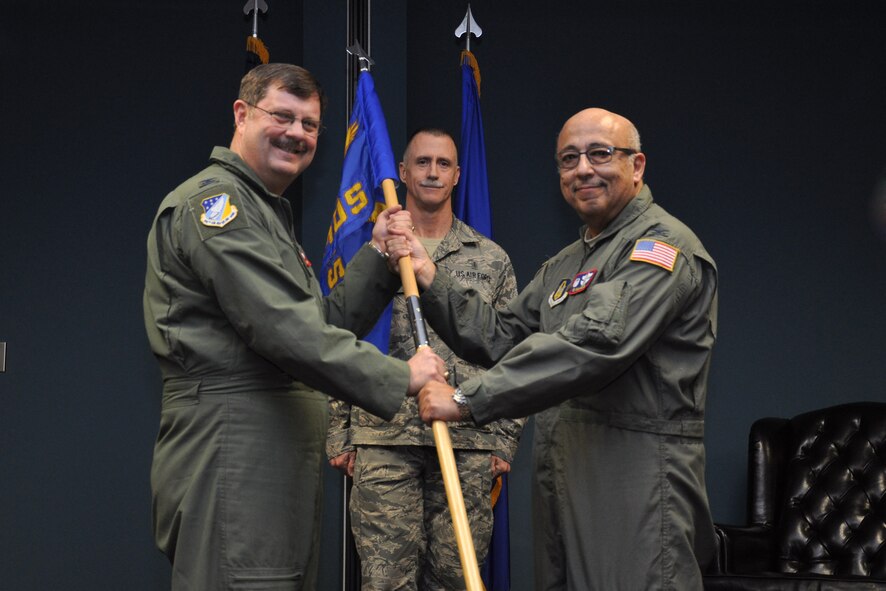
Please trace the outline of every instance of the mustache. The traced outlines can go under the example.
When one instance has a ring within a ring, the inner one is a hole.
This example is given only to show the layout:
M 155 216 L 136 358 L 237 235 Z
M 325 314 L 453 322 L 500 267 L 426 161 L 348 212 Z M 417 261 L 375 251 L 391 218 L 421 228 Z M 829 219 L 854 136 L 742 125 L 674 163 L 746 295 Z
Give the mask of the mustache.
M 597 188 L 604 187 L 606 184 L 603 182 L 577 182 L 572 185 L 572 190 L 578 190 L 584 188 Z
M 283 137 L 285 138 L 277 138 L 271 142 L 276 148 L 295 154 L 300 154 L 307 151 L 307 146 L 306 141 Z
M 443 188 L 444 184 L 438 181 L 424 180 L 419 183 L 419 186 L 423 187 L 434 188 Z

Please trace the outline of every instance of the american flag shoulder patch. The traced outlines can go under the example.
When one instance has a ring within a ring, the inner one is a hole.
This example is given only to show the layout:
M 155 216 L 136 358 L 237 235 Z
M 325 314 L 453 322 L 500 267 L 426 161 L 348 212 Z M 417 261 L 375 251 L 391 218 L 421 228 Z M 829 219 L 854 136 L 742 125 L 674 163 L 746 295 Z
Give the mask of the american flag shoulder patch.
M 647 238 L 637 240 L 629 260 L 644 262 L 659 266 L 672 272 L 675 266 L 679 249 L 660 241 Z

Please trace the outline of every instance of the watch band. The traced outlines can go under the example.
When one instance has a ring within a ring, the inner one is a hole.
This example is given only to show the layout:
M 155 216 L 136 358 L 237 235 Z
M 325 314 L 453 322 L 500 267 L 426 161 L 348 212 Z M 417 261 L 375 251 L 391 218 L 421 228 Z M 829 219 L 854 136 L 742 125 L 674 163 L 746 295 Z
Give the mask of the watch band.
M 466 397 L 462 391 L 461 387 L 456 387 L 451 397 L 458 407 L 459 413 L 459 421 L 470 421 L 473 419 L 470 407 Z

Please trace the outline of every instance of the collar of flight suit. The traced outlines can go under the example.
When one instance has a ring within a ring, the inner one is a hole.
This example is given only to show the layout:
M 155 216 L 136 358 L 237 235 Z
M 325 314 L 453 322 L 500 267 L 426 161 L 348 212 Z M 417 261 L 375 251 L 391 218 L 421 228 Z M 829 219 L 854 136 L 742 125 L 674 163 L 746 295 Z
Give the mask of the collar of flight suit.
M 636 196 L 630 200 L 627 204 L 602 232 L 593 238 L 587 238 L 587 225 L 583 225 L 580 229 L 580 238 L 588 247 L 616 233 L 633 221 L 652 206 L 653 202 L 651 190 L 645 183 Z
M 271 199 L 279 199 L 282 197 L 270 191 L 264 184 L 253 170 L 245 163 L 240 156 L 228 148 L 217 146 L 211 151 L 210 162 L 221 166 L 242 178 L 260 194 Z

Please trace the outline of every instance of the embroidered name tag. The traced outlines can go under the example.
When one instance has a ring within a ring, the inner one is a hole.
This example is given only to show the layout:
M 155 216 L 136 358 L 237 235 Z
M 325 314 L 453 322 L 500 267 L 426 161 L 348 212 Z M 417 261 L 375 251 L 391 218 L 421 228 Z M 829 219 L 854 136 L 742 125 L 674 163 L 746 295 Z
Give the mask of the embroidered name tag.
M 205 226 L 214 227 L 223 227 L 235 219 L 238 213 L 238 209 L 230 201 L 230 197 L 226 192 L 206 198 L 200 202 L 204 212 L 199 219 Z

